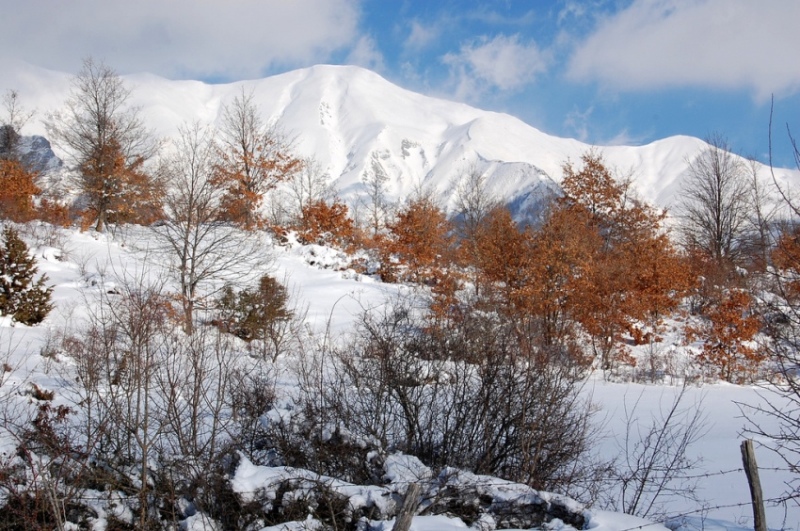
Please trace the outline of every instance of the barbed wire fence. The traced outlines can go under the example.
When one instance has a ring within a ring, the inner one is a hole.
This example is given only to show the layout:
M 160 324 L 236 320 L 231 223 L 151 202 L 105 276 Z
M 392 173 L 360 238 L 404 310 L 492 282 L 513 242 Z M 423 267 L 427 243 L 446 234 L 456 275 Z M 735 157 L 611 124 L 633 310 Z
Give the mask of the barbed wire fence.
M 334 491 L 350 491 L 354 488 L 372 489 L 379 490 L 388 495 L 404 496 L 411 486 L 428 483 L 431 489 L 448 486 L 451 482 L 449 477 L 436 476 L 398 481 L 392 481 L 385 485 L 356 485 L 330 477 L 322 476 L 309 471 L 287 469 L 271 477 L 260 487 L 254 490 L 235 490 L 238 495 L 255 495 L 264 494 L 271 486 L 286 482 L 297 482 L 300 489 L 303 482 L 307 485 L 318 484 Z M 697 509 L 665 514 L 660 516 L 659 520 L 617 530 L 621 531 L 633 531 L 661 526 L 670 522 L 678 522 L 697 515 L 706 514 L 713 511 L 749 507 L 753 505 L 750 500 L 736 503 L 705 505 Z M 519 488 L 524 488 L 529 492 L 521 492 L 516 501 L 522 501 L 533 493 L 539 493 L 535 489 L 507 480 L 493 478 L 465 481 L 464 486 L 486 489 L 515 486 Z M 725 470 L 713 471 L 683 477 L 682 479 L 701 479 L 722 477 L 734 474 L 744 474 L 745 468 L 739 467 Z M 74 500 L 91 501 L 107 501 L 120 494 L 109 492 L 103 495 L 80 495 L 73 497 Z M 765 503 L 775 506 L 784 504 L 795 498 L 789 495 L 764 499 Z M 764 467 L 762 471 L 786 472 L 786 468 Z
M 317 484 L 333 491 L 339 491 L 345 495 L 353 489 L 378 490 L 384 494 L 405 497 L 409 488 L 415 485 L 427 483 L 429 487 L 423 496 L 429 496 L 438 489 L 460 483 L 458 477 L 462 473 L 468 476 L 459 484 L 480 489 L 505 488 L 511 487 L 521 489 L 516 501 L 520 502 L 530 499 L 531 494 L 538 495 L 538 490 L 513 481 L 472 475 L 468 472 L 454 469 L 451 475 L 443 472 L 406 480 L 389 481 L 386 485 L 359 485 L 305 470 L 280 467 L 281 471 L 264 480 L 263 484 L 253 490 L 234 490 L 239 495 L 260 495 L 283 482 L 298 482 L 298 488 L 308 488 L 301 485 Z M 676 522 L 714 511 L 747 507 L 753 505 L 752 501 L 712 505 L 705 505 L 696 509 L 659 515 L 659 521 L 648 522 L 616 531 L 633 531 L 660 526 L 670 522 Z M 728 469 L 704 472 L 680 477 L 687 480 L 716 478 L 747 473 L 745 467 L 737 467 Z M 71 500 L 79 500 L 87 502 L 122 500 L 127 497 L 116 491 L 109 491 L 103 494 L 83 493 L 71 496 Z M 762 501 L 772 506 L 785 505 L 791 501 L 800 505 L 797 493 L 787 493 L 782 496 L 767 498 Z M 787 473 L 788 468 L 772 467 L 759 467 L 758 471 Z

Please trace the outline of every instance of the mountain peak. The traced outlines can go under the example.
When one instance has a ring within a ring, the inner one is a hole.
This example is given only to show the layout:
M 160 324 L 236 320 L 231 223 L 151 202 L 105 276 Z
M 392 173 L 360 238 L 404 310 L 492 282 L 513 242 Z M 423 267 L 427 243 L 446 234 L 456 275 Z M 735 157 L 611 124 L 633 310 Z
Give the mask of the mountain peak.
M 145 121 L 160 135 L 171 137 L 182 123 L 198 121 L 214 125 L 219 121 L 223 107 L 244 91 L 252 94 L 267 123 L 275 123 L 296 140 L 298 154 L 314 159 L 345 199 L 354 200 L 362 189 L 362 179 L 372 171 L 380 171 L 389 178 L 388 190 L 397 200 L 422 187 L 440 198 L 443 207 L 451 204 L 456 184 L 470 172 L 477 171 L 487 174 L 490 194 L 510 204 L 527 205 L 533 191 L 551 187 L 552 183 L 560 181 L 563 163 L 568 160 L 576 161 L 592 147 L 579 141 L 548 135 L 510 115 L 481 110 L 467 105 L 426 96 L 399 87 L 374 72 L 355 66 L 318 65 L 261 79 L 223 84 L 170 80 L 147 74 L 124 76 L 132 88 L 131 103 L 140 107 Z M 632 173 L 642 197 L 661 206 L 671 206 L 688 162 L 707 145 L 697 138 L 679 136 L 660 140 L 641 147 L 613 146 L 599 148 L 609 165 L 624 174 Z M 63 105 L 70 88 L 70 77 L 45 70 L 21 67 L 5 75 L 7 84 L 18 89 L 26 106 L 48 111 Z M 26 133 L 44 133 L 40 123 Z

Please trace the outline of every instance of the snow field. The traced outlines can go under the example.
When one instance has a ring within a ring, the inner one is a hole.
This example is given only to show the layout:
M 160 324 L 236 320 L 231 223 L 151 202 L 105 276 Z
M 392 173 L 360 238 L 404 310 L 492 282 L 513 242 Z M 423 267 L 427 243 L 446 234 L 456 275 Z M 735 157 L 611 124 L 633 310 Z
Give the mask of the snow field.
M 148 254 L 148 229 L 130 228 L 113 236 L 62 230 L 58 247 L 28 240 L 41 272 L 47 274 L 54 289 L 55 309 L 40 327 L 25 327 L 3 319 L 0 323 L 0 350 L 13 370 L 5 378 L 0 394 L 19 393 L 32 383 L 59 395 L 71 360 L 60 354 L 50 358 L 46 355 L 55 335 L 79 324 L 89 314 L 88 303 L 99 290 L 113 290 L 119 278 L 134 275 L 155 282 L 164 280 L 163 257 Z M 691 502 L 675 496 L 664 498 L 662 512 L 672 518 L 668 523 L 671 529 L 747 529 L 753 522 L 739 448 L 747 422 L 741 408 L 776 398 L 761 388 L 708 383 L 689 386 L 681 406 L 688 411 L 703 410 L 705 435 L 690 449 L 691 456 L 700 459 L 696 472 L 698 502 Z M 270 273 L 289 284 L 295 306 L 305 311 L 307 327 L 318 336 L 343 337 L 350 332 L 356 319 L 366 310 L 378 311 L 407 288 L 385 284 L 348 270 L 335 270 L 346 265 L 337 252 L 326 248 L 297 246 L 290 248 L 275 247 L 271 252 L 274 258 Z M 597 372 L 585 384 L 583 391 L 599 409 L 598 417 L 605 435 L 594 441 L 597 455 L 606 458 L 618 457 L 627 428 L 625 412 L 634 409 L 632 425 L 645 427 L 668 408 L 681 388 L 675 385 L 608 382 Z M 764 497 L 771 500 L 781 496 L 791 478 L 776 455 L 757 445 Z M 233 479 L 238 492 L 254 490 L 283 471 L 244 464 Z M 591 530 L 631 529 L 643 525 L 641 520 L 615 513 L 592 510 Z M 766 511 L 771 529 L 800 529 L 800 508 L 770 504 Z M 413 529 L 460 529 L 464 523 L 426 516 L 415 521 Z M 376 488 L 340 485 L 344 490 L 351 489 L 355 498 L 376 498 Z M 286 379 L 289 372 L 280 370 L 279 388 L 291 389 L 295 382 Z M 202 515 L 192 517 L 189 529 L 204 529 Z M 393 467 L 392 481 L 406 480 L 401 467 Z M 12 451 L 12 441 L 5 439 L 2 449 Z M 288 367 L 293 360 L 279 359 L 278 366 Z M 405 456 L 404 467 L 414 458 Z M 660 529 L 648 524 L 646 528 Z

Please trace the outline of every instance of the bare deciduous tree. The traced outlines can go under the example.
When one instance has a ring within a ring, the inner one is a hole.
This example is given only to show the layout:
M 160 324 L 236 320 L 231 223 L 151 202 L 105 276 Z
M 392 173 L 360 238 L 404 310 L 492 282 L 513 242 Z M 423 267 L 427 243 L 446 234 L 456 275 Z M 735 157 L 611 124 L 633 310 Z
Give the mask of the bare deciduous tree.
M 455 183 L 455 197 L 454 220 L 460 242 L 460 247 L 462 255 L 471 266 L 471 280 L 477 294 L 480 288 L 480 270 L 476 265 L 479 261 L 480 254 L 479 245 L 481 234 L 485 229 L 486 222 L 490 214 L 499 204 L 488 191 L 488 175 L 474 166 L 467 171 L 467 175 Z
M 706 254 L 718 264 L 736 262 L 741 256 L 743 241 L 752 210 L 750 190 L 745 167 L 740 158 L 731 152 L 728 143 L 720 136 L 712 136 L 708 141 L 708 146 L 695 158 L 689 162 L 688 172 L 682 195 L 680 211 L 683 221 L 683 237 L 688 247 L 698 249 Z
M 682 387 L 665 410 L 660 411 L 659 416 L 648 420 L 640 419 L 637 412 L 642 396 L 638 398 L 631 407 L 625 402 L 625 431 L 623 440 L 618 442 L 620 446 L 620 458 L 612 474 L 615 487 L 619 488 L 619 506 L 615 500 L 611 504 L 626 513 L 646 518 L 663 513 L 665 504 L 669 499 L 680 498 L 696 501 L 696 478 L 692 474 L 700 459 L 689 455 L 690 447 L 707 433 L 706 417 L 699 404 L 686 404 L 687 387 Z
M 365 171 L 362 177 L 362 181 L 366 195 L 362 202 L 367 211 L 364 222 L 371 231 L 373 237 L 377 236 L 385 227 L 388 222 L 389 212 L 390 206 L 387 197 L 387 185 L 389 178 L 379 160 L 373 155 L 370 169 Z
M 303 166 L 301 171 L 295 173 L 287 183 L 292 203 L 292 210 L 295 216 L 302 216 L 303 209 L 314 202 L 326 199 L 328 196 L 332 195 L 332 189 L 328 182 L 330 177 L 328 173 L 324 173 L 318 162 L 312 159 L 305 159 Z
M 252 274 L 254 270 L 267 264 L 269 257 L 257 235 L 244 233 L 225 221 L 221 196 L 222 192 L 215 187 L 213 178 L 215 155 L 212 132 L 195 123 L 181 128 L 172 153 L 163 163 L 162 171 L 170 186 L 164 200 L 164 221 L 152 227 L 169 257 L 169 267 L 179 284 L 185 331 L 192 333 L 193 321 L 198 297 L 212 295 L 223 288 L 225 282 L 232 282 Z
M 81 414 L 76 417 L 84 434 L 85 459 L 97 464 L 94 481 L 130 497 L 127 503 L 136 516 L 135 526 L 140 529 L 171 519 L 174 526 L 178 519 L 174 506 L 180 496 L 195 500 L 200 510 L 207 510 L 202 503 L 214 503 L 209 480 L 219 466 L 222 454 L 248 435 L 231 413 L 237 382 L 233 380 L 235 368 L 239 373 L 256 373 L 255 361 L 245 360 L 245 367 L 234 353 L 229 339 L 212 327 L 206 327 L 189 336 L 176 329 L 171 318 L 171 304 L 162 280 L 153 284 L 143 276 L 121 278 L 113 293 L 102 293 L 86 328 L 67 338 L 65 345 L 67 353 L 75 359 L 76 387 L 69 392 Z
M 770 161 L 773 182 L 784 207 L 792 218 L 783 228 L 783 232 L 777 240 L 771 254 L 774 266 L 770 269 L 773 291 L 761 300 L 765 329 L 770 341 L 763 346 L 775 366 L 769 384 L 764 386 L 763 399 L 760 404 L 741 404 L 743 411 L 749 422 L 747 432 L 766 442 L 765 446 L 778 454 L 794 477 L 787 485 L 788 489 L 784 496 L 786 500 L 796 504 L 800 499 L 800 407 L 800 231 L 797 224 L 800 206 L 789 188 L 780 185 Z M 800 170 L 800 150 L 787 124 L 787 131 L 797 169 Z M 772 140 L 770 135 L 770 151 L 772 148 Z
M 467 171 L 466 176 L 457 183 L 455 193 L 455 209 L 456 223 L 462 238 L 468 241 L 474 241 L 479 227 L 490 211 L 499 204 L 488 191 L 488 175 L 473 166 Z
M 13 89 L 7 91 L 3 96 L 4 115 L 0 121 L 0 159 L 13 160 L 19 161 L 20 155 L 18 151 L 20 139 L 21 130 L 24 126 L 34 115 L 34 111 L 27 111 L 21 104 L 19 100 L 19 93 Z
M 458 466 L 480 474 L 491 474 L 539 488 L 568 491 L 583 479 L 583 467 L 592 435 L 592 407 L 580 394 L 581 371 L 554 351 L 541 348 L 536 339 L 519 333 L 516 322 L 472 308 L 464 310 L 463 319 L 453 319 L 440 326 L 421 321 L 407 302 L 402 301 L 381 316 L 364 315 L 354 342 L 320 357 L 305 359 L 307 371 L 300 375 L 305 417 L 312 427 L 303 440 L 304 455 L 295 456 L 319 472 L 350 475 L 364 473 L 363 456 L 340 455 L 354 452 L 361 440 L 384 450 L 398 450 L 417 456 L 430 467 Z M 330 451 L 339 444 L 339 451 Z
M 155 459 L 155 442 L 161 434 L 162 420 L 157 417 L 156 376 L 160 368 L 160 355 L 167 344 L 165 332 L 171 326 L 167 316 L 168 302 L 162 295 L 160 285 L 148 285 L 142 276 L 135 278 L 125 278 L 113 292 L 102 294 L 85 331 L 66 340 L 67 352 L 75 359 L 79 387 L 76 391 L 76 401 L 86 413 L 84 430 L 88 453 L 110 471 L 112 487 L 119 488 L 129 480 L 129 474 L 138 478 L 139 488 L 134 490 L 140 508 L 138 527 L 145 528 L 150 517 L 152 465 Z
M 744 247 L 745 254 L 752 267 L 762 271 L 770 261 L 769 254 L 775 239 L 774 234 L 775 226 L 778 216 L 778 203 L 773 190 L 762 180 L 760 169 L 762 165 L 754 158 L 749 158 L 746 164 L 748 181 L 751 195 L 750 199 L 751 207 Z

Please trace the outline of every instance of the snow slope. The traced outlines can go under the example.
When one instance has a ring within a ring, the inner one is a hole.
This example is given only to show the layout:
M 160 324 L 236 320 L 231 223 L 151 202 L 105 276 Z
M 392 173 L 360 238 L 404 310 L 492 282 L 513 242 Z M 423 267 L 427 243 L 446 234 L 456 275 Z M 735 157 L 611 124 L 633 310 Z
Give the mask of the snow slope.
M 132 91 L 131 102 L 140 107 L 145 121 L 160 136 L 170 137 L 182 123 L 197 121 L 210 124 L 218 122 L 222 107 L 239 95 L 251 93 L 268 123 L 276 123 L 295 139 L 299 154 L 316 159 L 342 197 L 351 200 L 363 190 L 362 179 L 366 172 L 379 172 L 389 177 L 388 192 L 397 200 L 422 187 L 437 194 L 444 206 L 452 206 L 454 186 L 471 170 L 487 172 L 491 194 L 520 210 L 532 205 L 560 180 L 565 160 L 577 161 L 591 147 L 576 140 L 550 136 L 509 115 L 484 111 L 466 105 L 420 95 L 392 84 L 375 73 L 358 67 L 320 65 L 262 79 L 217 85 L 193 81 L 173 81 L 145 73 L 124 77 Z M 706 144 L 697 138 L 678 136 L 660 140 L 644 146 L 609 146 L 600 148 L 607 162 L 620 176 L 631 174 L 642 197 L 662 207 L 672 207 L 689 159 L 700 153 Z M 14 63 L 0 75 L 0 88 L 16 88 L 25 106 L 38 108 L 43 114 L 61 107 L 70 89 L 70 75 Z M 778 179 L 800 178 L 796 170 L 778 170 Z M 27 132 L 44 134 L 42 121 L 31 123 Z M 761 167 L 765 179 L 768 168 Z
M 88 304 L 99 290 L 113 289 L 117 277 L 158 278 L 163 275 L 163 264 L 158 257 L 147 253 L 147 230 L 133 228 L 106 235 L 61 230 L 51 245 L 40 244 L 32 249 L 42 273 L 46 273 L 54 287 L 55 311 L 40 325 L 34 328 L 13 324 L 5 317 L 0 322 L 0 358 L 14 369 L 0 388 L 0 395 L 16 393 L 34 383 L 46 389 L 59 391 L 68 376 L 71 359 L 59 355 L 54 358 L 46 356 L 49 343 L 68 330 L 82 327 L 88 311 Z M 690 411 L 700 407 L 705 412 L 707 432 L 691 450 L 691 457 L 700 459 L 696 472 L 698 501 L 694 502 L 674 496 L 666 496 L 661 512 L 672 517 L 667 526 L 674 531 L 712 531 L 753 529 L 747 482 L 741 464 L 739 445 L 746 422 L 738 404 L 756 404 L 765 398 L 760 389 L 724 384 L 709 384 L 690 388 L 682 406 Z M 286 248 L 278 247 L 273 250 L 275 261 L 271 272 L 288 283 L 295 305 L 305 309 L 307 323 L 313 333 L 339 336 L 353 329 L 354 321 L 367 309 L 377 310 L 407 288 L 380 283 L 346 270 L 340 271 L 308 265 L 310 253 L 318 263 L 331 262 L 332 250 L 304 247 Z M 671 404 L 679 389 L 669 385 L 647 385 L 606 382 L 599 373 L 586 384 L 584 391 L 598 407 L 604 434 L 593 442 L 599 457 L 610 458 L 620 455 L 626 431 L 626 413 L 637 402 L 635 426 L 647 427 L 651 419 L 659 417 Z M 777 468 L 786 468 L 772 453 L 757 445 L 757 452 L 765 498 L 772 500 L 782 495 L 791 476 Z M 642 520 L 611 512 L 592 511 L 591 528 L 601 531 L 665 528 Z M 769 504 L 766 516 L 771 529 L 800 530 L 800 507 Z M 466 527 L 458 520 L 430 517 L 418 519 L 412 528 L 448 531 Z M 264 485 L 259 478 L 276 472 L 259 468 L 253 475 L 237 477 L 240 491 L 252 491 Z M 31 244 L 45 239 L 29 233 L 26 237 Z M 207 529 L 198 521 L 190 529 Z M 762 419 L 766 428 L 770 428 L 771 419 Z M 294 382 L 286 381 L 282 385 L 291 386 Z

